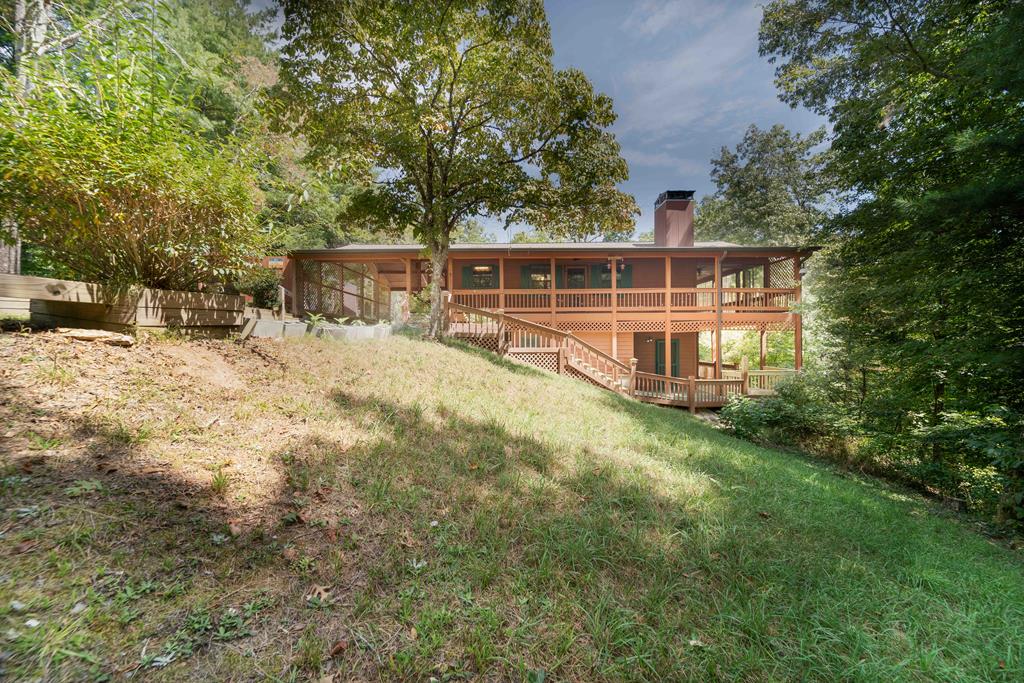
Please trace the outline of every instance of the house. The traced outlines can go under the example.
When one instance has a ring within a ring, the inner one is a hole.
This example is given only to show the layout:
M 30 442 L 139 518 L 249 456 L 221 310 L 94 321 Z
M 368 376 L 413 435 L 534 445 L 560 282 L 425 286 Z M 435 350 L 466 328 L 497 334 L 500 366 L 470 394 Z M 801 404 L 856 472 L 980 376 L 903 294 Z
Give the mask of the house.
M 766 333 L 783 332 L 794 334 L 794 370 L 802 367 L 802 321 L 796 306 L 800 303 L 803 265 L 813 248 L 744 246 L 723 242 L 694 242 L 692 191 L 667 191 L 659 196 L 654 210 L 654 242 L 456 244 L 451 247 L 443 284 L 453 304 L 465 311 L 502 311 L 505 315 L 568 333 L 624 364 L 635 358 L 638 372 L 668 377 L 720 379 L 729 375 L 720 355 L 723 330 L 752 330 L 761 334 L 760 359 L 750 359 L 765 370 Z M 295 267 L 286 272 L 286 286 L 294 292 L 292 313 L 298 314 L 324 302 L 324 270 L 358 267 L 380 281 L 384 287 L 413 294 L 429 286 L 429 264 L 419 245 L 376 245 L 354 244 L 334 249 L 298 250 L 289 255 Z M 700 358 L 700 334 L 710 341 L 710 357 Z

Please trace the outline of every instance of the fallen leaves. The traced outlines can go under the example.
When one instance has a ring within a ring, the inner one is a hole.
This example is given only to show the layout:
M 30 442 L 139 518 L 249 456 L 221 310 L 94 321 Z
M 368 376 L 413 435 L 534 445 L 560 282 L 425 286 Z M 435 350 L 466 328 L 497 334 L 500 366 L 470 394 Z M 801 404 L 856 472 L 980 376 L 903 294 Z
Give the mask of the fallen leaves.
M 20 542 L 15 546 L 14 551 L 15 554 L 21 554 L 29 552 L 35 549 L 39 545 L 39 541 L 34 539 L 28 539 Z
M 341 655 L 349 648 L 350 644 L 347 639 L 342 638 L 336 641 L 331 648 L 329 652 L 329 658 L 335 658 Z

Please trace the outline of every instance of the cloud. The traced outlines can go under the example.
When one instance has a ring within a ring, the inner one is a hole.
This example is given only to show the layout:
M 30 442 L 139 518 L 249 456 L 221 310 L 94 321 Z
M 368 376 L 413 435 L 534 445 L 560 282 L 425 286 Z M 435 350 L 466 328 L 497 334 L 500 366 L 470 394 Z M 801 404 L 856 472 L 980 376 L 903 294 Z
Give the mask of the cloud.
M 705 129 L 720 125 L 724 119 L 759 97 L 750 95 L 761 85 L 751 78 L 751 68 L 755 66 L 756 76 L 764 77 L 764 69 L 756 54 L 756 36 L 760 18 L 760 9 L 752 4 L 729 8 L 719 8 L 712 24 L 702 30 L 690 25 L 678 33 L 678 40 L 669 44 L 675 47 L 658 57 L 637 62 L 625 72 L 625 84 L 630 94 L 621 110 L 620 130 L 640 133 L 655 139 L 670 135 L 682 127 Z M 676 3 L 662 12 L 648 15 L 643 27 L 653 31 L 666 22 L 672 8 L 695 3 Z
M 669 29 L 680 30 L 686 28 L 702 27 L 717 20 L 727 10 L 727 4 L 720 2 L 702 2 L 698 0 L 677 0 L 667 1 L 646 0 L 638 3 L 627 19 L 624 26 L 627 30 L 643 36 L 655 36 Z
M 686 175 L 706 174 L 706 162 L 684 157 L 679 153 L 667 149 L 647 150 L 638 148 L 626 148 L 622 150 L 622 155 L 629 163 L 631 167 L 639 167 L 672 169 L 678 173 Z

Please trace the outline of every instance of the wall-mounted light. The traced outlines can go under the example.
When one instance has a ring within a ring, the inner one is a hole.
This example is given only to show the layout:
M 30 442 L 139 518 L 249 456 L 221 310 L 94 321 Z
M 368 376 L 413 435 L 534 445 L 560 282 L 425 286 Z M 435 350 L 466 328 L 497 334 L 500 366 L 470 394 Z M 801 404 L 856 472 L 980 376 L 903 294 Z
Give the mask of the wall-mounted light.
M 473 267 L 473 273 L 491 273 L 494 266 L 484 265 L 477 265 Z

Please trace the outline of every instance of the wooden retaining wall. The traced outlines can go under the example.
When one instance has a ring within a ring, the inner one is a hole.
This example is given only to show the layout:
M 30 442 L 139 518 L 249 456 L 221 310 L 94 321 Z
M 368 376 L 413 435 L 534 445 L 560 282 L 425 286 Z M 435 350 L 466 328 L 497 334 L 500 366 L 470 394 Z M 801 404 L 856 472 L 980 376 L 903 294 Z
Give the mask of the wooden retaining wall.
M 170 328 L 213 334 L 225 334 L 238 328 L 243 324 L 245 301 L 241 296 L 135 288 L 118 288 L 94 284 L 46 278 L 0 274 L 0 297 L 31 299 L 29 309 L 32 322 L 47 326 L 78 327 L 124 331 L 135 328 L 157 330 Z
M 0 315 L 22 315 L 27 316 L 29 313 L 29 299 L 0 296 Z

